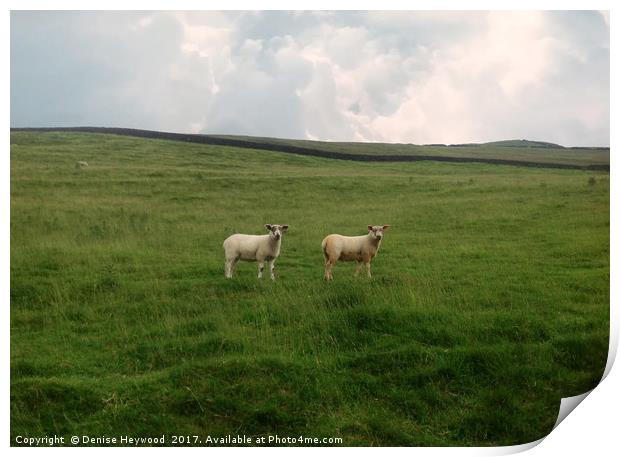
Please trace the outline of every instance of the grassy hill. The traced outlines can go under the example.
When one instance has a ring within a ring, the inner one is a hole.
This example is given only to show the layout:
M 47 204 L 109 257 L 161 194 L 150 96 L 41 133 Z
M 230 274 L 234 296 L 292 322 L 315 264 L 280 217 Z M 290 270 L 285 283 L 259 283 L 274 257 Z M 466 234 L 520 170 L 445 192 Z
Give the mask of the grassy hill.
M 441 145 L 425 145 L 386 143 L 357 143 L 280 139 L 276 138 L 221 135 L 207 135 L 208 137 L 219 138 L 248 142 L 292 146 L 346 154 L 423 156 L 450 157 L 480 159 L 500 159 L 548 164 L 552 163 L 583 166 L 592 165 L 610 165 L 610 148 L 567 148 L 551 143 L 520 140 L 511 140 L 477 144 Z
M 548 433 L 556 420 L 560 399 L 593 389 L 604 371 L 609 335 L 609 173 L 433 162 L 373 163 L 333 160 L 275 152 L 98 134 L 15 132 L 11 133 L 11 436 L 165 436 L 169 445 L 174 434 L 200 437 L 244 434 L 255 439 L 268 435 L 342 438 L 342 445 L 507 445 L 533 441 Z M 278 281 L 256 281 L 256 264 L 240 264 L 234 280 L 224 280 L 222 242 L 232 232 L 263 233 L 263 223 L 290 224 L 276 268 Z M 353 264 L 337 264 L 334 283 L 324 283 L 320 241 L 327 233 L 364 234 L 367 224 L 392 224 L 373 265 L 374 279 L 352 278 Z M 89 162 L 88 169 L 74 169 L 77 160 Z
M 484 143 L 480 146 L 488 147 L 492 146 L 501 147 L 544 148 L 555 149 L 565 149 L 564 146 L 554 143 L 539 141 L 535 141 L 520 139 L 522 140 L 504 140 Z

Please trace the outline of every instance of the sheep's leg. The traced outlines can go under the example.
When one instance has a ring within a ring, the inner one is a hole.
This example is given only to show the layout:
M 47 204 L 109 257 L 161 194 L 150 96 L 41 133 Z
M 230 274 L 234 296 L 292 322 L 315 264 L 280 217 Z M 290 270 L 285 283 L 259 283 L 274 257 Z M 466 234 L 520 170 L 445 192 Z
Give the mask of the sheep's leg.
M 225 267 L 225 274 L 226 278 L 232 278 L 235 271 L 235 268 L 237 263 L 239 259 L 238 257 L 232 257 L 230 258 L 226 258 Z
M 335 262 L 330 259 L 327 259 L 325 263 L 325 277 L 324 275 L 325 280 L 329 281 L 333 279 L 332 269 Z
M 358 276 L 362 266 L 362 262 L 356 261 L 356 267 L 354 275 L 356 277 Z
M 270 261 L 269 260 L 269 265 L 271 280 L 275 280 L 275 276 L 274 272 L 275 266 L 275 259 Z
M 365 263 L 367 271 L 368 278 L 370 278 L 372 277 L 371 272 L 370 261 L 369 261 Z
M 233 269 L 234 259 L 226 259 L 225 266 L 225 277 L 228 278 L 232 278 Z
M 264 260 L 259 260 L 258 263 L 258 279 L 262 279 L 264 268 Z

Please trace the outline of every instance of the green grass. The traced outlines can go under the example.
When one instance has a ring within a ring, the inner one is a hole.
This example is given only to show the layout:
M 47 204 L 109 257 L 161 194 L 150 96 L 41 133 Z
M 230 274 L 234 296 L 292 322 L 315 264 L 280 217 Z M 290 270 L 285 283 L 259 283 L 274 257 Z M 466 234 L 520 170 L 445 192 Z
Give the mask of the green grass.
M 358 163 L 251 150 L 93 134 L 11 133 L 11 436 L 73 435 L 260 435 L 342 437 L 344 445 L 508 445 L 532 441 L 547 434 L 555 422 L 561 397 L 577 395 L 596 386 L 606 364 L 609 329 L 609 174 L 473 164 L 409 163 Z M 224 280 L 222 242 L 232 232 L 261 233 L 263 223 L 290 223 L 276 267 L 278 281 L 257 281 L 254 263 L 240 263 L 234 280 Z M 334 283 L 324 283 L 320 242 L 326 233 L 363 234 L 367 224 L 392 224 L 373 266 L 373 280 L 352 278 L 353 264 L 337 264 Z M 74 170 L 76 160 L 88 161 L 89 169 Z
M 345 154 L 388 155 L 410 155 L 414 156 L 425 155 L 445 157 L 450 157 L 482 159 L 498 159 L 585 166 L 590 165 L 610 165 L 610 148 L 555 148 L 549 147 L 552 143 L 511 140 L 451 147 L 438 145 L 426 145 L 383 143 L 355 143 L 300 140 L 224 135 L 210 135 L 215 137 L 271 144 L 282 144 Z

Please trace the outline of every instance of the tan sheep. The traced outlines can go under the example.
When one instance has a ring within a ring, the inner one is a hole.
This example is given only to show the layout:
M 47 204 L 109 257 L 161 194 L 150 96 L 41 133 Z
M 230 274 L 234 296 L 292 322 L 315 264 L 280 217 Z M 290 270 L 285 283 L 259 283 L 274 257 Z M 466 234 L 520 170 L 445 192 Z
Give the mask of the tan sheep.
M 333 279 L 332 269 L 338 260 L 356 262 L 355 277 L 359 274 L 362 264 L 366 265 L 368 278 L 372 277 L 371 276 L 370 262 L 377 254 L 385 231 L 390 227 L 389 225 L 377 226 L 368 225 L 369 232 L 367 235 L 350 237 L 337 234 L 331 234 L 325 237 L 322 242 L 322 247 L 325 260 L 325 274 L 324 278 L 329 281 Z

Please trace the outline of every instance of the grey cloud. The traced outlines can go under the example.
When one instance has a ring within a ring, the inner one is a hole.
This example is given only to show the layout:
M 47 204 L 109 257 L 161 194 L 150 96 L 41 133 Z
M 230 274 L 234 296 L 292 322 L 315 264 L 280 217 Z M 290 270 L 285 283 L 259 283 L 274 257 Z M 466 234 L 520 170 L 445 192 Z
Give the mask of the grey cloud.
M 11 105 L 12 125 L 55 125 L 114 124 L 125 123 L 135 126 L 148 121 L 153 115 L 136 104 L 136 100 L 151 97 L 157 93 L 156 87 L 163 84 L 158 79 L 165 78 L 166 67 L 177 56 L 180 43 L 180 25 L 165 16 L 155 17 L 151 26 L 134 30 L 135 25 L 143 15 L 136 13 L 119 14 L 105 13 L 20 12 L 12 14 L 11 41 Z M 126 91 L 133 83 L 135 88 L 130 92 Z M 134 84 L 142 80 L 144 85 Z

